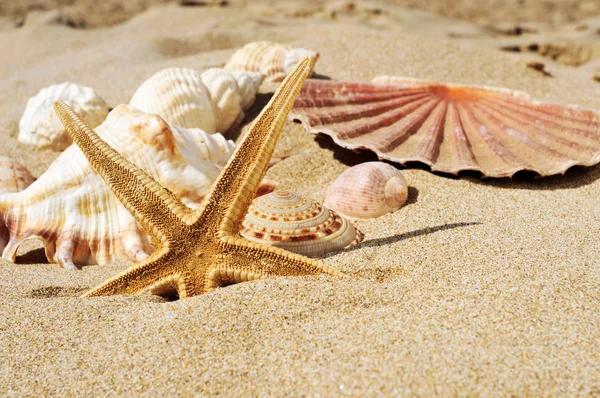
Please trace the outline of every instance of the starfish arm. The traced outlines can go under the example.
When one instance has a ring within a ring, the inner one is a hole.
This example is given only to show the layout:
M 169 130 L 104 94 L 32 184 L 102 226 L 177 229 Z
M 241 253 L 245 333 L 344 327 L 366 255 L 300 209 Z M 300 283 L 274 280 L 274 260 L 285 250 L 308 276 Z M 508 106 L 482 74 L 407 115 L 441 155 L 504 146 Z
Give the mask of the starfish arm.
M 249 241 L 237 235 L 228 235 L 221 238 L 222 243 L 225 247 L 224 251 L 229 259 L 229 263 L 234 265 L 234 267 L 256 276 L 252 279 L 256 279 L 269 276 L 292 276 L 326 274 L 338 276 L 347 276 L 342 272 L 325 265 L 318 261 L 299 254 L 293 253 L 280 248 L 265 244 Z
M 313 59 L 307 57 L 298 64 L 282 83 L 269 103 L 253 123 L 242 142 L 234 153 L 214 184 L 195 215 L 190 218 L 190 222 L 198 225 L 211 226 L 215 229 L 231 233 L 238 233 L 239 223 L 246 213 L 249 206 L 255 195 L 259 185 L 265 174 L 288 113 L 292 107 L 298 94 L 314 63 Z
M 73 140 L 80 148 L 96 172 L 103 178 L 115 195 L 140 224 L 152 237 L 155 244 L 161 241 L 166 231 L 183 226 L 182 219 L 193 212 L 168 190 L 163 187 L 150 175 L 127 160 L 105 142 L 87 125 L 82 121 L 72 109 L 62 102 L 58 101 L 54 105 L 55 110 L 64 126 L 71 136 Z
M 133 294 L 141 292 L 167 278 L 174 275 L 168 267 L 168 263 L 170 259 L 168 246 L 164 246 L 139 263 L 136 263 L 121 273 L 107 280 L 100 285 L 85 293 L 82 297 L 89 297 L 124 294 Z

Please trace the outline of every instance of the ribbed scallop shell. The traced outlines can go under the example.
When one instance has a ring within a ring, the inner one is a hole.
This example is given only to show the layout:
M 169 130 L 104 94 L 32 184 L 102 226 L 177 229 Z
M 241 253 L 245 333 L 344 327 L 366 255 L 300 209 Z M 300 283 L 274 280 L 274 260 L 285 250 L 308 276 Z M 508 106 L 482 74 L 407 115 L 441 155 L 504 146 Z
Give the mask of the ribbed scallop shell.
M 201 74 L 191 69 L 179 68 L 168 68 L 156 73 L 144 82 L 136 91 L 130 101 L 130 105 L 147 113 L 158 114 L 170 123 L 187 128 L 199 128 L 210 134 L 218 132 L 224 133 L 243 119 L 245 110 L 251 106 L 262 81 L 262 75 L 257 73 L 233 72 L 215 68 L 207 70 Z
M 18 141 L 35 145 L 40 148 L 50 148 L 57 151 L 61 151 L 68 147 L 72 142 L 68 134 L 53 109 L 53 103 L 59 99 L 74 109 L 89 126 L 94 127 L 102 123 L 110 110 L 104 100 L 98 96 L 92 88 L 82 86 L 69 82 L 57 84 L 43 89 L 36 95 L 28 100 L 25 111 L 20 120 Z
M 313 200 L 287 191 L 276 191 L 269 194 L 256 198 L 251 205 L 240 229 L 240 234 L 249 240 L 257 242 L 266 243 L 297 253 L 312 257 L 320 257 L 329 252 L 338 251 L 356 244 L 362 240 L 363 236 L 349 221 Z
M 36 180 L 26 168 L 16 161 L 8 157 L 0 156 L 0 193 L 18 192 L 23 190 L 33 183 Z
M 75 268 L 75 264 L 108 263 L 119 256 L 138 261 L 152 251 L 148 238 L 131 215 L 116 198 L 101 177 L 95 173 L 77 145 L 72 145 L 57 158 L 43 175 L 26 189 L 20 192 L 0 195 L 0 250 L 3 258 L 14 262 L 18 247 L 25 239 L 38 238 L 43 241 L 49 262 L 57 262 L 66 268 Z M 120 105 L 111 112 L 103 123 L 95 129 L 104 140 L 128 159 L 149 173 L 190 207 L 197 207 L 235 148 L 235 144 L 219 134 L 209 135 L 198 129 L 185 129 L 170 125 L 157 115 L 145 114 L 127 105 Z
M 371 83 L 313 80 L 307 81 L 290 114 L 293 119 L 300 120 L 309 132 L 328 134 L 340 146 L 353 150 L 370 149 L 381 158 L 401 163 L 417 161 L 429 165 L 432 170 L 455 174 L 463 170 L 475 170 L 488 177 L 508 177 L 521 170 L 532 171 L 542 176 L 564 173 L 570 167 L 576 165 L 592 166 L 600 161 L 600 113 L 569 106 L 563 106 L 532 100 L 527 94 L 500 88 L 445 84 L 399 77 L 378 77 Z
M 324 204 L 328 208 L 348 217 L 359 218 L 376 218 L 397 210 L 405 203 L 408 197 L 408 187 L 402 174 L 399 170 L 388 164 L 380 162 L 366 162 L 350 168 L 341 174 L 327 189 Z
M 231 58 L 223 68 L 234 71 L 261 72 L 265 77 L 265 81 L 274 82 L 281 82 L 299 61 L 307 56 L 318 58 L 319 54 L 314 51 L 301 48 L 295 48 L 289 45 L 274 42 L 264 41 L 249 43 L 234 53 Z

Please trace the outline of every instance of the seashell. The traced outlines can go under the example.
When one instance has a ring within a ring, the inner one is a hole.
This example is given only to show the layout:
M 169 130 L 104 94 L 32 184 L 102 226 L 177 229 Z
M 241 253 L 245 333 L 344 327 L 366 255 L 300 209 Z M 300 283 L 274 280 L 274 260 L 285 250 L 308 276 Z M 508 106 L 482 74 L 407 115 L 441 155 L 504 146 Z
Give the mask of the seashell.
M 376 218 L 397 210 L 405 203 L 408 197 L 408 187 L 402 174 L 399 170 L 388 164 L 380 162 L 366 162 L 350 168 L 341 174 L 327 189 L 324 204 L 328 208 L 348 217 L 361 218 Z
M 463 170 L 475 170 L 487 177 L 509 177 L 521 170 L 532 171 L 542 176 L 563 173 L 573 165 L 591 166 L 600 162 L 600 113 L 569 106 L 562 106 L 533 100 L 525 93 L 492 87 L 443 84 L 400 77 L 382 77 L 374 79 L 377 83 L 343 82 L 316 80 L 307 81 L 289 117 L 302 122 L 307 131 L 331 136 L 336 144 L 352 150 L 371 149 L 381 158 L 404 164 L 413 161 L 425 163 L 434 171 L 456 174 Z
M 53 103 L 58 100 L 63 101 L 78 113 L 84 121 L 92 127 L 99 125 L 107 116 L 109 109 L 105 101 L 96 94 L 95 90 L 89 87 L 80 86 L 74 83 L 68 82 L 61 84 L 57 84 L 43 89 L 35 96 L 28 100 L 25 111 L 19 122 L 19 131 L 18 140 L 22 142 L 35 145 L 40 148 L 49 148 L 57 151 L 61 151 L 68 147 L 72 142 L 68 134 L 53 109 Z
M 255 199 L 251 205 L 240 229 L 240 234 L 251 241 L 266 243 L 297 253 L 312 257 L 320 257 L 327 253 L 353 246 L 362 241 L 363 236 L 349 221 L 313 200 L 287 191 L 276 191 Z
M 191 69 L 177 68 L 168 68 L 156 73 L 144 82 L 136 91 L 130 101 L 130 105 L 139 109 L 144 112 L 158 114 L 170 123 L 187 128 L 199 128 L 208 133 L 225 132 L 243 120 L 245 110 L 251 106 L 262 81 L 262 75 L 255 73 L 233 72 L 215 68 L 208 70 L 201 74 Z
M 121 257 L 138 261 L 153 251 L 148 238 L 132 216 L 115 197 L 99 175 L 95 173 L 77 145 L 72 145 L 59 156 L 39 179 L 21 192 L 0 194 L 0 250 L 3 258 L 14 261 L 19 246 L 25 239 L 38 238 L 43 242 L 48 261 L 73 269 L 76 264 L 104 264 Z M 157 115 L 145 114 L 127 105 L 120 105 L 111 112 L 103 123 L 95 130 L 107 143 L 159 181 L 191 208 L 197 208 L 235 148 L 235 144 L 219 134 L 210 135 L 198 129 L 186 129 L 170 125 Z M 267 189 L 273 189 L 272 185 L 267 185 Z
M 8 157 L 0 156 L 0 193 L 18 192 L 26 188 L 36 180 L 27 169 L 16 161 Z
M 225 69 L 252 72 L 259 72 L 265 75 L 265 81 L 272 82 L 281 82 L 299 61 L 308 56 L 318 58 L 319 54 L 315 51 L 299 48 L 294 48 L 289 45 L 266 41 L 249 43 L 234 53 L 231 58 L 224 67 Z

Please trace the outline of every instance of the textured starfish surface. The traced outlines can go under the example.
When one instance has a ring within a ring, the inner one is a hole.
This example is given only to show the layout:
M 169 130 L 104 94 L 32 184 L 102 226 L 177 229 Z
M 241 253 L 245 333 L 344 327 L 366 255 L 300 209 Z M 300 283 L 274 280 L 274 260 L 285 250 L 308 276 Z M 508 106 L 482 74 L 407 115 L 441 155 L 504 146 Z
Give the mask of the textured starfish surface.
M 307 58 L 298 64 L 281 85 L 269 103 L 253 123 L 244 139 L 230 159 L 199 208 L 195 210 L 188 208 L 170 192 L 145 172 L 128 161 L 103 141 L 65 103 L 55 102 L 55 109 L 65 127 L 92 165 L 152 239 L 155 250 L 150 256 L 83 295 L 92 296 L 139 293 L 149 288 L 156 295 L 187 297 L 204 293 L 221 286 L 273 276 L 292 276 L 324 273 L 338 275 L 343 274 L 309 258 L 267 245 L 250 242 L 238 234 L 239 227 L 265 173 L 286 118 L 303 83 L 313 66 L 313 59 Z

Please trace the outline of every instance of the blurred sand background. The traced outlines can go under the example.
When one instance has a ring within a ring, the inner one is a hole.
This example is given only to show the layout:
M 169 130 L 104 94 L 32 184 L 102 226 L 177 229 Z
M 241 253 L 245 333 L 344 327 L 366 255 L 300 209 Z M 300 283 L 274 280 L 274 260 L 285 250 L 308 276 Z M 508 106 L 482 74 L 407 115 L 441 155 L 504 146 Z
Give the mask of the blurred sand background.
M 86 267 L 77 273 L 47 263 L 38 243 L 23 244 L 16 264 L 0 259 L 0 391 L 7 396 L 46 395 L 212 395 L 471 396 L 599 396 L 600 387 L 600 167 L 570 169 L 564 176 L 486 180 L 468 175 L 456 178 L 408 168 L 404 173 L 411 187 L 408 205 L 392 215 L 354 223 L 366 234 L 365 242 L 349 251 L 328 256 L 322 261 L 356 277 L 342 280 L 331 277 L 276 279 L 234 285 L 203 296 L 172 302 L 148 295 L 79 299 L 76 295 L 124 269 L 128 262 Z M 15 157 L 38 177 L 60 153 L 33 149 L 17 141 L 18 123 L 28 99 L 44 87 L 67 80 L 93 87 L 112 107 L 127 102 L 139 84 L 156 71 L 171 66 L 204 69 L 224 64 L 237 47 L 254 40 L 276 40 L 319 51 L 316 73 L 338 80 L 368 80 L 379 74 L 395 74 L 442 81 L 502 86 L 527 91 L 538 99 L 600 109 L 600 4 L 597 0 L 545 1 L 375 1 L 371 2 L 161 1 L 22 0 L 0 2 L 0 138 L 0 154 Z M 348 166 L 371 158 L 351 155 L 305 133 L 300 125 L 289 122 L 275 153 L 291 156 L 268 171 L 268 177 L 279 182 L 279 186 L 322 200 L 327 185 Z M 266 86 L 246 119 L 246 125 L 271 96 Z

